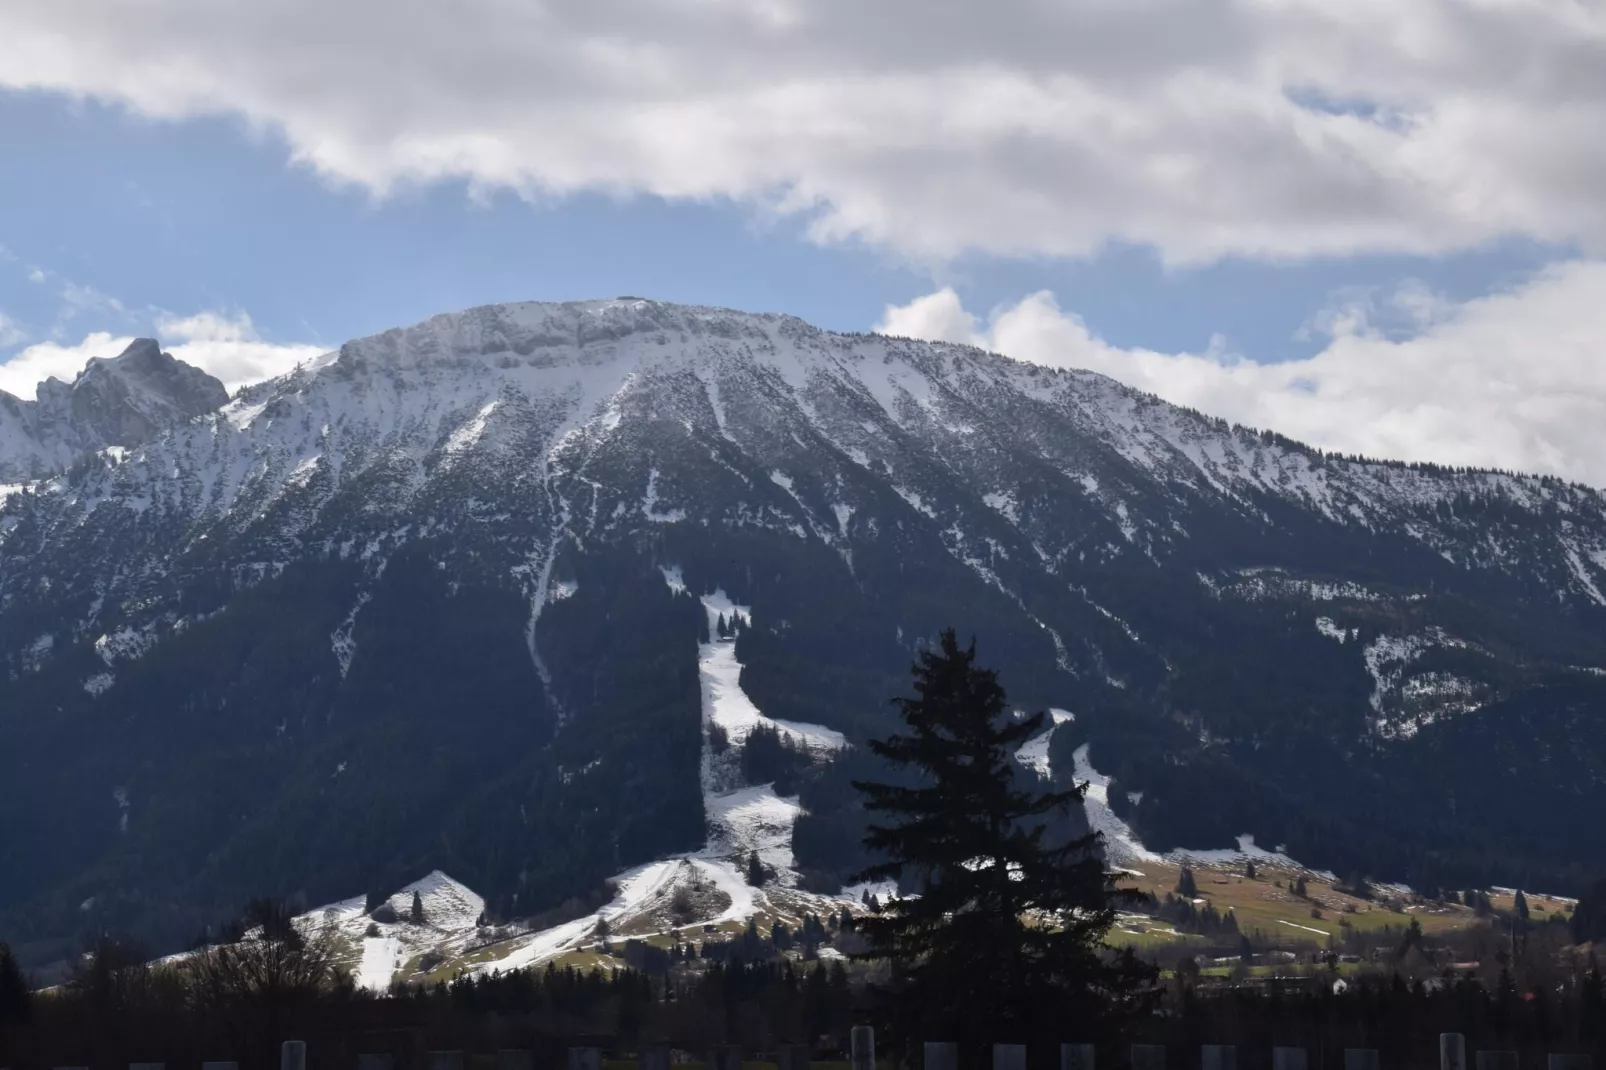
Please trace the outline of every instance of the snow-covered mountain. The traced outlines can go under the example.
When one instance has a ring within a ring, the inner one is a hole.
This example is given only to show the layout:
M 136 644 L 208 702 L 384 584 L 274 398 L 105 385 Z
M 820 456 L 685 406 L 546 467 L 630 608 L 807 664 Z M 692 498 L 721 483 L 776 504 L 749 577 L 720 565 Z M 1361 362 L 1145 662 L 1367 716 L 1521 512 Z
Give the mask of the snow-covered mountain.
M 228 396 L 220 380 L 163 352 L 155 340 L 137 339 L 115 358 L 93 358 L 70 385 L 52 377 L 39 385 L 36 400 L 28 401 L 0 390 L 0 483 L 15 485 L 65 468 L 84 454 L 112 447 L 134 447 L 150 441 L 166 430 L 226 405 Z
M 1018 703 L 1075 712 L 1042 748 L 1065 771 L 1082 745 L 1137 803 L 1124 815 L 1158 851 L 1251 833 L 1313 864 L 1446 884 L 1507 864 L 1570 881 L 1579 836 L 1509 818 L 1498 794 L 1525 789 L 1554 811 L 1602 802 L 1606 745 L 1606 495 L 1553 479 L 1344 459 L 1179 409 L 1093 373 L 1048 370 L 965 347 L 821 331 L 793 318 L 624 300 L 482 307 L 354 342 L 161 437 L 6 498 L 0 516 L 0 818 L 32 815 L 12 854 L 37 849 L 30 879 L 0 891 L 0 913 L 52 933 L 87 899 L 136 919 L 218 906 L 249 891 L 303 888 L 319 902 L 369 881 L 410 879 L 437 866 L 465 879 L 501 913 L 543 910 L 637 864 L 696 850 L 708 840 L 702 701 L 703 678 L 698 656 L 715 592 L 752 612 L 733 648 L 746 701 L 803 746 L 795 862 L 801 881 L 827 888 L 857 863 L 850 777 L 864 736 L 882 731 L 914 648 L 945 624 L 973 633 Z

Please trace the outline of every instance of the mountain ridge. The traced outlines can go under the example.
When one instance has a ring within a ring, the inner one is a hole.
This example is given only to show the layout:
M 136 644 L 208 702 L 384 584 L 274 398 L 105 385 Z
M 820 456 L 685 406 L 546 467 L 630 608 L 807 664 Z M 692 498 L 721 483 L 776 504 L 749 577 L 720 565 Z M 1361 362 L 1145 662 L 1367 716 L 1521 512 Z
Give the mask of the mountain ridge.
M 76 924 L 78 902 L 147 925 L 187 926 L 232 895 L 294 889 L 326 902 L 366 883 L 437 868 L 459 875 L 500 912 L 542 910 L 636 864 L 697 848 L 705 836 L 696 648 L 710 627 L 697 597 L 721 590 L 752 614 L 737 642 L 741 687 L 764 717 L 839 732 L 851 745 L 883 731 L 912 650 L 945 624 L 976 633 L 1018 704 L 1077 713 L 1047 744 L 1052 769 L 1072 770 L 1080 746 L 1138 802 L 1123 816 L 1156 851 L 1250 834 L 1314 865 L 1430 885 L 1525 869 L 1565 892 L 1587 853 L 1564 829 L 1520 827 L 1496 797 L 1523 789 L 1552 811 L 1602 802 L 1606 748 L 1596 707 L 1606 688 L 1606 495 L 1559 479 L 1341 459 L 1177 408 L 1095 373 L 1038 368 L 966 346 L 820 331 L 792 317 L 620 300 L 485 306 L 354 341 L 153 440 L 10 496 L 0 507 L 0 712 L 0 755 L 0 817 L 48 811 L 25 841 L 45 861 L 0 899 L 0 913 L 45 934 Z M 800 768 L 796 848 L 800 880 L 827 889 L 859 863 L 851 777 L 865 773 L 862 746 Z M 165 867 L 195 876 L 159 906 L 154 876 Z

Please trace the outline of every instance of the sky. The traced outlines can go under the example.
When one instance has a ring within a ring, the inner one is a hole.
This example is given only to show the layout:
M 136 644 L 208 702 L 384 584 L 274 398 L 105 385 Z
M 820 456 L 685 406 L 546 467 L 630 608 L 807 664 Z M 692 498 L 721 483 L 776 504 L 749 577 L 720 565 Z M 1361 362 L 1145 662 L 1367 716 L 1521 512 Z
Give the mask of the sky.
M 349 339 L 480 303 L 628 295 L 798 315 L 823 327 L 969 342 L 1045 365 L 1092 368 L 1181 404 L 1347 453 L 1546 472 L 1606 487 L 1606 6 L 1598 0 L 647 0 L 9 0 L 0 7 L 0 388 L 22 396 L 143 334 L 235 386 L 276 374 Z

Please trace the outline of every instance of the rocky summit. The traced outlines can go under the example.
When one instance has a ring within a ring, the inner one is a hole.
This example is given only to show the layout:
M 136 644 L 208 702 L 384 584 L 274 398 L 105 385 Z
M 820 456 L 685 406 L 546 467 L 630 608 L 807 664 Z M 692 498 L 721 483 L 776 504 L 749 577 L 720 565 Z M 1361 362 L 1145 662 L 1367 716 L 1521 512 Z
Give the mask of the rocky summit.
M 16 484 L 64 467 L 86 454 L 112 447 L 134 447 L 150 441 L 169 429 L 224 406 L 229 398 L 220 380 L 163 352 L 155 339 L 136 339 L 116 358 L 93 358 L 71 384 L 52 378 L 38 385 L 36 400 L 28 401 L 0 391 L 0 483 Z

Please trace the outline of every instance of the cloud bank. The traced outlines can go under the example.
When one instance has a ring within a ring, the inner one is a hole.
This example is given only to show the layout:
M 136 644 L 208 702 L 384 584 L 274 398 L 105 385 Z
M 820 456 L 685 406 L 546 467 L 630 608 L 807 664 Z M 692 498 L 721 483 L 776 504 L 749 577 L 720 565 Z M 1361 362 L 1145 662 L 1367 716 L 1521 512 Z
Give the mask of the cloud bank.
M 1168 353 L 1111 346 L 1096 336 L 1078 315 L 1060 308 L 1052 294 L 1042 291 L 981 318 L 966 310 L 952 289 L 942 289 L 902 306 L 889 306 L 876 329 L 885 333 L 972 344 L 1046 366 L 1093 369 L 1178 404 L 1257 428 L 1269 428 L 1324 449 L 1381 457 L 1550 473 L 1606 488 L 1606 453 L 1600 446 L 1606 424 L 1606 261 L 1578 260 L 1551 266 L 1518 287 L 1458 305 L 1447 302 L 1408 286 L 1382 300 L 1355 299 L 1329 310 L 1313 323 L 1330 337 L 1324 349 L 1307 359 L 1261 364 L 1228 352 Z M 1412 324 L 1404 337 L 1375 325 L 1385 316 Z
M 1302 257 L 1384 251 L 1436 254 L 1512 234 L 1599 251 L 1606 236 L 1606 6 L 1570 0 L 997 0 L 987 3 L 908 0 L 556 0 L 518 5 L 498 0 L 275 0 L 10 0 L 0 7 L 0 86 L 114 101 L 140 114 L 171 119 L 226 113 L 282 134 L 297 158 L 331 178 L 380 190 L 450 177 L 541 198 L 581 190 L 743 200 L 805 217 L 817 240 L 862 240 L 930 261 L 970 250 L 1005 255 L 1082 255 L 1112 240 L 1152 244 L 1173 264 L 1231 256 Z
M 308 361 L 326 351 L 322 346 L 272 343 L 261 340 L 247 314 L 204 311 L 190 317 L 163 317 L 156 321 L 157 334 L 167 352 L 218 377 L 231 392 L 239 386 L 287 373 L 299 362 Z M 96 331 L 75 344 L 43 342 L 28 346 L 0 365 L 0 389 L 26 399 L 34 399 L 38 383 L 52 377 L 71 382 L 84 368 L 91 357 L 116 357 L 134 338 Z

